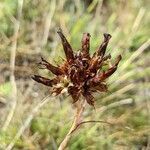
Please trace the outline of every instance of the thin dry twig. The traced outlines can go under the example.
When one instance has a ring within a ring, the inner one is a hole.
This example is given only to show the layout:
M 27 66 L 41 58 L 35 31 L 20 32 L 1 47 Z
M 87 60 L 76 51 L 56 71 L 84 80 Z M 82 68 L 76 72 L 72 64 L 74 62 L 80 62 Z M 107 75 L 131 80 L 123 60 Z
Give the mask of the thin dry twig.
M 104 114 L 107 110 L 122 106 L 126 105 L 130 105 L 134 103 L 134 100 L 131 98 L 127 98 L 129 99 L 124 99 L 110 104 L 106 106 L 100 107 L 102 108 L 97 109 L 98 114 L 99 112 L 99 117 L 103 115 L 101 114 Z M 134 130 L 130 127 L 128 126 L 121 126 L 122 129 Z
M 85 101 L 82 103 L 77 102 L 76 111 L 73 123 L 69 131 L 62 142 L 61 143 L 58 149 L 59 150 L 64 150 L 68 144 L 69 141 L 72 135 L 71 133 L 75 130 L 81 119 L 81 116 L 84 110 L 85 106 Z
M 88 121 L 83 121 L 79 123 L 76 127 L 70 134 L 71 134 L 75 131 L 76 131 L 77 128 L 82 125 L 88 123 L 104 123 L 110 125 L 114 125 L 111 123 L 106 121 L 100 120 L 98 121 L 94 120 L 90 120 Z
M 81 116 L 84 110 L 84 107 L 86 106 L 82 105 L 81 106 L 79 105 L 78 104 L 77 108 L 73 123 L 69 131 L 64 139 L 60 145 L 58 149 L 59 150 L 64 150 L 66 147 L 71 137 L 73 132 L 75 132 L 78 128 L 80 126 L 83 124 L 90 123 L 105 123 L 110 125 L 114 125 L 111 123 L 106 121 L 100 120 L 99 121 L 95 120 L 83 121 L 81 120 Z M 129 104 L 134 101 L 131 99 L 126 99 L 124 100 L 110 104 L 110 106 L 109 104 L 107 108 L 106 106 L 104 107 L 102 108 L 104 109 L 101 109 L 103 112 L 108 109 L 111 108 L 116 107 L 122 105 Z M 122 128 L 126 128 L 128 127 L 124 127 Z
M 9 125 L 11 121 L 14 114 L 17 103 L 17 87 L 16 85 L 14 72 L 15 70 L 15 60 L 16 54 L 17 44 L 17 40 L 19 32 L 20 26 L 20 22 L 22 14 L 23 0 L 18 0 L 18 7 L 17 20 L 14 21 L 14 39 L 12 43 L 12 45 L 10 57 L 10 82 L 12 87 L 11 98 L 11 106 L 10 110 L 3 127 L 3 131 L 5 131 Z
M 132 27 L 132 33 L 136 33 L 137 30 L 142 20 L 142 18 L 143 18 L 146 11 L 143 7 L 141 7 L 137 15 L 137 17 L 136 17 Z
M 123 105 L 128 105 L 132 104 L 134 100 L 131 98 L 127 98 L 129 99 L 125 99 L 115 102 L 114 102 L 106 106 L 100 107 L 102 108 L 97 109 L 97 113 L 98 112 L 101 114 L 108 110 L 109 109 L 116 108 L 114 107 L 119 107 Z
M 33 108 L 31 112 L 30 111 L 29 115 L 25 121 L 24 120 L 23 126 L 20 127 L 20 128 L 11 142 L 6 148 L 5 150 L 11 150 L 13 147 L 16 141 L 18 140 L 25 130 L 30 124 L 35 115 L 39 110 L 39 109 L 45 105 L 49 100 L 49 98 L 48 100 L 49 95 L 45 97 L 37 106 Z
M 46 45 L 48 37 L 51 24 L 52 20 L 53 17 L 55 12 L 56 6 L 56 1 L 54 0 L 52 1 L 51 2 L 51 6 L 50 4 L 51 8 L 50 7 L 49 11 L 46 18 L 45 24 L 44 31 L 41 43 L 41 48 L 42 48 Z
M 136 87 L 136 85 L 132 83 L 128 85 L 123 87 L 124 88 L 121 88 L 117 91 L 116 91 L 113 93 L 101 99 L 103 100 L 100 101 L 105 101 L 105 102 L 110 100 L 118 96 L 119 96 L 124 93 Z
M 150 46 L 150 39 L 149 39 L 141 45 L 128 59 L 121 65 L 119 70 L 121 71 L 125 69 L 127 66 L 128 68 L 128 65 L 132 63 L 139 55 L 140 57 L 140 54 Z

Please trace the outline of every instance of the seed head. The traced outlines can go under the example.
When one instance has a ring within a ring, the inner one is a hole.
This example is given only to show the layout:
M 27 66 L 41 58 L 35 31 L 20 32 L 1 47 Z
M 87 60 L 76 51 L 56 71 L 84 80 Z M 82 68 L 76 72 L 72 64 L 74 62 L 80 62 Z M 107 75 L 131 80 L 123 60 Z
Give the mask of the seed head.
M 41 62 L 39 64 L 40 68 L 46 69 L 53 73 L 56 76 L 52 79 L 50 79 L 37 75 L 32 76 L 32 79 L 39 83 L 41 83 L 47 86 L 51 87 L 51 93 L 55 93 L 57 95 L 59 94 L 67 91 L 71 96 L 73 100 L 73 103 L 77 102 L 80 98 L 82 96 L 86 99 L 87 103 L 93 106 L 94 106 L 94 98 L 92 94 L 92 93 L 97 92 L 107 92 L 108 88 L 106 83 L 106 79 L 112 75 L 116 70 L 119 63 L 121 59 L 121 55 L 118 56 L 114 64 L 112 65 L 105 71 L 103 69 L 104 66 L 108 65 L 108 60 L 112 59 L 110 54 L 106 55 L 105 56 L 107 46 L 109 41 L 111 37 L 111 35 L 106 33 L 104 35 L 104 39 L 102 43 L 97 50 L 93 55 L 94 56 L 90 56 L 89 52 L 90 48 L 90 34 L 88 33 L 84 33 L 82 39 L 81 44 L 82 42 L 81 50 L 76 53 L 74 53 L 72 48 L 71 46 L 64 35 L 61 30 L 56 31 L 60 37 L 66 57 L 66 59 L 63 64 L 57 67 L 53 65 L 48 62 L 43 58 L 41 58 Z

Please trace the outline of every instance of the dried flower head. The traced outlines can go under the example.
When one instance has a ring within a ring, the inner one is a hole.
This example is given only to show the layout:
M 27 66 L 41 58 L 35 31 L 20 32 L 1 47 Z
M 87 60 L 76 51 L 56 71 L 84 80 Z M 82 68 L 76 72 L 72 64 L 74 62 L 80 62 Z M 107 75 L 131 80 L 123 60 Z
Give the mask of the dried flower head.
M 74 53 L 72 48 L 66 38 L 63 34 L 61 30 L 58 30 L 57 32 L 61 39 L 63 47 L 66 57 L 66 61 L 61 65 L 56 67 L 45 60 L 45 59 L 41 58 L 41 62 L 39 64 L 41 67 L 47 69 L 52 72 L 55 76 L 53 79 L 49 79 L 38 75 L 35 75 L 31 78 L 35 81 L 51 87 L 51 92 L 56 94 L 57 95 L 66 91 L 70 94 L 73 99 L 73 103 L 77 102 L 80 99 L 81 95 L 86 99 L 87 103 L 93 106 L 94 106 L 94 98 L 92 94 L 94 92 L 106 92 L 108 88 L 107 89 L 106 79 L 112 75 L 116 70 L 119 63 L 121 59 L 121 55 L 118 56 L 114 64 L 109 66 L 108 70 L 104 71 L 103 66 L 109 65 L 108 61 L 111 57 L 111 55 L 109 54 L 105 56 L 106 49 L 109 41 L 111 37 L 111 35 L 106 33 L 104 35 L 104 39 L 102 43 L 92 57 L 91 57 L 89 53 L 90 47 L 90 34 L 88 33 L 84 33 L 82 39 L 82 47 L 80 51 L 76 53 Z

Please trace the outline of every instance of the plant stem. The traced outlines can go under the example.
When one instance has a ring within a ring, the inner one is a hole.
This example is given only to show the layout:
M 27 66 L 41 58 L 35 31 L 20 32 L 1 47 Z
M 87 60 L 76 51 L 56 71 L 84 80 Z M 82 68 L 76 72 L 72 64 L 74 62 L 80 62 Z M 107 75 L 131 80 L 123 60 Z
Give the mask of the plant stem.
M 17 102 L 17 87 L 15 79 L 15 73 L 14 75 L 15 69 L 16 54 L 17 48 L 17 43 L 20 26 L 20 24 L 22 13 L 22 11 L 24 0 L 18 0 L 18 5 L 17 16 L 17 20 L 15 19 L 11 16 L 13 18 L 14 22 L 14 39 L 12 43 L 12 45 L 10 57 L 10 82 L 12 87 L 11 94 L 11 105 L 10 110 L 8 114 L 5 122 L 2 128 L 3 131 L 6 131 L 12 119 L 16 108 Z
M 78 124 L 81 122 L 81 117 L 85 107 L 85 101 L 81 103 L 77 103 L 75 116 L 74 119 L 74 120 L 71 127 L 69 131 L 61 143 L 58 149 L 59 150 L 64 150 L 66 147 L 68 143 L 72 136 L 72 132 L 77 129 Z
M 47 103 L 49 102 L 49 95 L 45 97 L 45 99 L 44 97 L 42 101 L 33 108 L 29 114 L 29 115 L 26 119 L 23 124 L 18 130 L 16 134 L 9 144 L 5 149 L 6 150 L 12 150 L 12 149 L 14 146 L 16 142 L 24 132 L 30 124 L 36 113 L 38 113 L 40 109 L 41 108 Z

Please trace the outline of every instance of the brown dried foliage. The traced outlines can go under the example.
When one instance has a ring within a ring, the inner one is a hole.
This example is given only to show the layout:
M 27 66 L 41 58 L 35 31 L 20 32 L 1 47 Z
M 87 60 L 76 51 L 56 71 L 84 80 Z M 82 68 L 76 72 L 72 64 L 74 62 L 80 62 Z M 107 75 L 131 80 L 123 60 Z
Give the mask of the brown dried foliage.
M 111 59 L 111 55 L 109 54 L 105 56 L 106 49 L 109 41 L 111 37 L 111 35 L 106 33 L 104 35 L 104 39 L 102 43 L 92 57 L 91 57 L 89 53 L 90 47 L 90 34 L 88 33 L 84 33 L 83 36 L 81 43 L 82 43 L 82 47 L 80 51 L 76 53 L 74 53 L 72 48 L 66 38 L 63 34 L 61 30 L 57 32 L 61 39 L 64 51 L 66 56 L 66 60 L 63 64 L 58 67 L 54 66 L 42 58 L 40 63 L 39 64 L 42 68 L 47 69 L 52 72 L 55 76 L 53 79 L 50 79 L 37 75 L 32 76 L 32 79 L 47 86 L 53 87 L 51 91 L 57 95 L 63 92 L 63 89 L 66 88 L 68 92 L 71 96 L 73 99 L 73 103 L 74 103 L 80 99 L 81 95 L 86 99 L 87 103 L 93 106 L 94 106 L 94 98 L 92 94 L 94 92 L 107 92 L 108 87 L 107 89 L 106 79 L 112 75 L 116 70 L 119 63 L 121 59 L 121 55 L 118 56 L 115 62 L 108 70 L 104 71 L 102 71 L 103 66 L 107 65 L 108 64 L 108 60 Z

